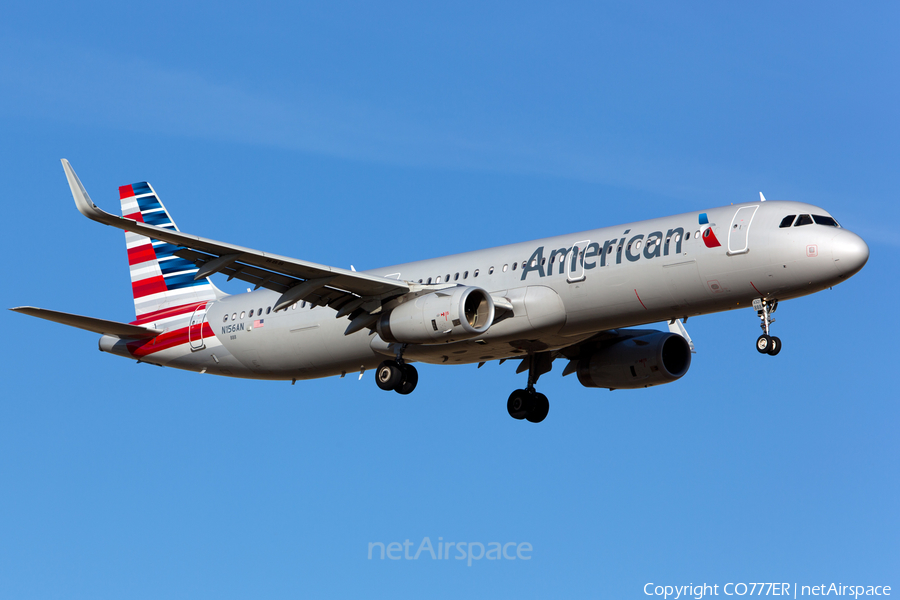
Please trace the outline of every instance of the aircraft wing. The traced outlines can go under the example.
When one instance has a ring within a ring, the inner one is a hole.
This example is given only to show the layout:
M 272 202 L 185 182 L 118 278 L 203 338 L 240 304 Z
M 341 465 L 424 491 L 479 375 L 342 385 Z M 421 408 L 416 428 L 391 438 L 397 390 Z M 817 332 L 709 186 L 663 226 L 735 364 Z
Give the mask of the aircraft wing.
M 68 161 L 62 158 L 62 164 L 77 207 L 82 214 L 95 221 L 181 247 L 175 254 L 193 262 L 199 266 L 196 279 L 220 272 L 255 285 L 276 291 L 282 294 L 275 306 L 276 310 L 284 308 L 301 299 L 317 305 L 326 305 L 339 310 L 339 316 L 362 310 L 371 313 L 376 311 L 383 301 L 410 292 L 410 286 L 405 282 L 290 258 L 192 235 L 117 216 L 102 210 L 94 204 Z
M 100 319 L 34 307 L 24 306 L 10 309 L 10 310 L 51 321 L 97 333 L 111 335 L 128 339 L 141 339 L 152 338 L 160 334 L 163 330 Z

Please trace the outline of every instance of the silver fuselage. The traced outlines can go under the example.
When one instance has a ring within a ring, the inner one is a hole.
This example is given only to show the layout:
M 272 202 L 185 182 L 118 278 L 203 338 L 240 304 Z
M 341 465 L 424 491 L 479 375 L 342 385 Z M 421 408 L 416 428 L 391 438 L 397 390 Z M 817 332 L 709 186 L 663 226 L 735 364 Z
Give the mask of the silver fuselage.
M 602 331 L 747 307 L 757 298 L 783 301 L 826 289 L 849 278 L 865 264 L 869 250 L 861 238 L 843 228 L 815 224 L 798 227 L 778 227 L 785 216 L 803 214 L 830 215 L 823 209 L 803 203 L 771 201 L 726 206 L 376 269 L 367 273 L 437 287 L 449 285 L 477 286 L 512 304 L 514 311 L 476 339 L 441 344 L 408 346 L 403 354 L 407 360 L 443 364 L 462 364 L 522 356 L 528 352 L 563 349 Z M 224 297 L 210 304 L 204 316 L 215 335 L 195 349 L 173 348 L 140 358 L 146 362 L 222 375 L 264 379 L 307 379 L 357 372 L 375 367 L 395 350 L 368 328 L 345 336 L 348 320 L 327 307 L 311 307 L 301 302 L 284 311 L 269 311 L 281 294 L 266 289 Z M 100 344 L 103 350 L 130 357 L 125 342 L 105 335 Z M 700 233 L 707 226 L 721 245 L 709 247 Z M 151 323 L 156 328 L 178 327 L 184 323 Z M 697 221 L 704 213 L 708 226 Z

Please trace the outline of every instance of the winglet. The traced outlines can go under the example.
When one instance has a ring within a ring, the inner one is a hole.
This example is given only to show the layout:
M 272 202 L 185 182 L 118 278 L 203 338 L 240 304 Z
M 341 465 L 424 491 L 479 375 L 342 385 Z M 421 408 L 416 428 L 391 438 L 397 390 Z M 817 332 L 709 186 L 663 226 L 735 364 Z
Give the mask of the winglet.
M 61 159 L 61 160 L 77 209 L 85 216 L 91 219 L 105 224 L 109 224 L 109 218 L 116 219 L 118 218 L 100 209 L 94 204 L 71 165 L 67 159 Z
M 765 202 L 766 200 L 762 192 L 759 192 L 760 200 L 761 202 Z
M 74 199 L 77 207 L 81 213 L 88 217 L 92 216 L 90 213 L 97 208 L 86 191 L 83 185 L 67 159 L 61 159 L 62 164 Z

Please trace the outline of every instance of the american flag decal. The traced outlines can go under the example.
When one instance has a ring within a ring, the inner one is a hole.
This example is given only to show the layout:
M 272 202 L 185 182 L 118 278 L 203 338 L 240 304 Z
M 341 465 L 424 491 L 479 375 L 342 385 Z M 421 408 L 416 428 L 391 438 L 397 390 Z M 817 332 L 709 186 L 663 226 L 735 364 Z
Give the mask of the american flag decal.
M 264 325 L 264 319 L 258 319 L 260 320 L 255 320 L 253 323 L 253 328 L 262 328 Z

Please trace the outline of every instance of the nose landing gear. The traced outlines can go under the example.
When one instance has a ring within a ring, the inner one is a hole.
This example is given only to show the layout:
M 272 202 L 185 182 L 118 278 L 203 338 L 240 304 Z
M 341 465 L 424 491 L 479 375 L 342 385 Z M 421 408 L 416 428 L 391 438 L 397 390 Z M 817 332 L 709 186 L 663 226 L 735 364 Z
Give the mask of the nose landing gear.
M 769 329 L 771 324 L 776 321 L 771 316 L 777 308 L 778 301 L 763 299 L 754 299 L 753 306 L 760 318 L 761 322 L 760 326 L 764 333 L 757 338 L 756 347 L 761 354 L 776 355 L 781 351 L 782 345 L 780 338 L 770 335 Z

